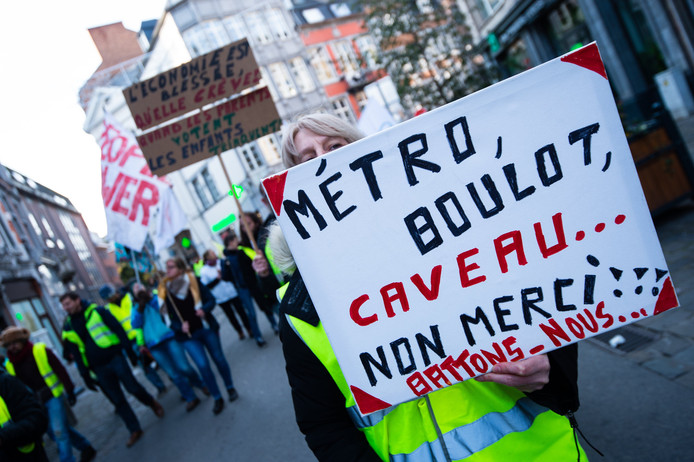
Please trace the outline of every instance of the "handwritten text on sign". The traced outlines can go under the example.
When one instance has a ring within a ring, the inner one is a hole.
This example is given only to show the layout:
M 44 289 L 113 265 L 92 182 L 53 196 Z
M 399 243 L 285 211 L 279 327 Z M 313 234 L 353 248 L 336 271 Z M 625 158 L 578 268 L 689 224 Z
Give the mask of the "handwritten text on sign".
M 494 86 L 263 181 L 264 185 L 343 371 L 362 413 L 370 413 L 489 371 L 494 363 L 517 360 L 543 353 L 678 305 L 597 48 L 594 44 Z
M 177 67 L 126 88 L 123 92 L 137 127 L 142 130 L 152 127 L 198 108 L 242 91 L 258 84 L 262 77 L 247 39 L 242 39 L 194 59 Z
M 162 175 L 211 156 L 242 145 L 279 130 L 281 126 L 281 121 L 267 86 L 225 102 L 180 121 L 175 122 L 136 137 L 153 173 L 157 175 Z

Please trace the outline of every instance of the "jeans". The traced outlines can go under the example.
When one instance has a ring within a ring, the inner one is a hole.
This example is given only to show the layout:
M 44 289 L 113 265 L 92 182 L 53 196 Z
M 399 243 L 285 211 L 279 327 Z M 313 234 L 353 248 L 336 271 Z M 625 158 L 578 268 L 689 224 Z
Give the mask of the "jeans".
M 242 334 L 243 330 L 234 313 L 234 309 L 241 322 L 251 336 L 252 334 L 251 325 L 248 318 L 245 307 L 238 296 L 232 299 L 219 303 L 219 304 L 237 333 Z
M 92 367 L 95 373 L 100 387 L 114 405 L 118 414 L 124 422 L 130 432 L 141 431 L 141 426 L 134 412 L 128 402 L 121 388 L 120 383 L 122 383 L 126 390 L 147 406 L 151 406 L 155 400 L 146 390 L 134 377 L 131 370 L 122 354 L 116 354 L 110 362 L 104 365 Z
M 244 306 L 246 310 L 251 327 L 251 331 L 253 336 L 256 341 L 263 340 L 262 335 L 258 326 L 256 314 L 254 304 L 250 291 L 246 288 L 237 288 L 239 295 Z
M 191 402 L 197 397 L 191 387 L 203 388 L 204 386 L 200 377 L 190 364 L 183 348 L 181 344 L 172 338 L 150 347 L 150 351 L 157 362 L 178 388 L 186 402 Z
M 206 385 L 214 399 L 221 399 L 221 392 L 217 385 L 215 377 L 205 350 L 210 354 L 221 376 L 227 390 L 233 388 L 233 384 L 232 380 L 230 367 L 223 354 L 221 343 L 218 333 L 208 328 L 203 328 L 194 332 L 191 337 L 183 342 L 184 347 L 198 368 Z
M 69 426 L 66 405 L 62 398 L 53 397 L 45 403 L 45 405 L 49 420 L 48 434 L 56 443 L 60 462 L 74 462 L 71 446 L 76 448 L 78 451 L 82 451 L 91 446 L 90 442 L 81 434 L 71 426 Z

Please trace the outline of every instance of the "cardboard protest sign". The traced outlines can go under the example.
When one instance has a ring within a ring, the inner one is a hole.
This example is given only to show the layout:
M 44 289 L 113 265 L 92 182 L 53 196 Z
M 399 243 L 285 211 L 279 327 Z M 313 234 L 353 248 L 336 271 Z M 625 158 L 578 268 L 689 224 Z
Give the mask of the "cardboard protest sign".
M 174 122 L 136 137 L 151 169 L 155 175 L 163 175 L 204 159 L 242 145 L 279 130 L 281 126 L 281 120 L 267 86 L 223 103 L 179 121 Z
M 552 350 L 677 306 L 676 297 L 596 44 L 590 45 L 457 101 L 262 181 L 360 411 L 367 414 L 489 371 L 499 361 L 515 361 Z
M 247 88 L 257 85 L 262 77 L 251 48 L 246 38 L 242 39 L 198 57 L 177 67 L 135 84 L 123 90 L 124 97 L 138 128 L 142 130 L 150 128 L 216 101 L 240 92 Z
M 104 129 L 99 139 L 101 154 L 102 195 L 106 216 L 109 238 L 136 251 L 140 251 L 144 245 L 152 216 L 161 196 L 166 193 L 165 188 L 170 190 L 170 185 L 164 177 L 157 178 L 152 175 L 146 163 L 141 150 L 132 134 L 117 123 L 109 113 L 104 115 Z

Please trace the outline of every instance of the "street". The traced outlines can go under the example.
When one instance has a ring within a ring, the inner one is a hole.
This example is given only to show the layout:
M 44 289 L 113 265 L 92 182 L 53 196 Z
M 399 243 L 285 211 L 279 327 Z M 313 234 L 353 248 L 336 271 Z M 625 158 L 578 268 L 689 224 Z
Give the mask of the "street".
M 634 324 L 634 329 L 622 332 L 628 342 L 635 338 L 643 340 L 632 351 L 625 351 L 611 347 L 606 340 L 618 332 L 581 342 L 579 350 L 579 376 L 581 407 L 576 414 L 580 429 L 592 444 L 606 455 L 602 458 L 579 437 L 591 461 L 694 461 L 694 451 L 688 443 L 694 428 L 690 415 L 694 407 L 694 292 L 688 284 L 694 277 L 694 206 L 688 203 L 673 212 L 657 219 L 656 226 L 680 301 L 681 307 Z M 124 446 L 129 434 L 102 394 L 88 391 L 81 393 L 74 410 L 79 420 L 77 427 L 92 443 L 98 452 L 97 461 L 203 461 L 232 460 L 237 461 L 314 460 L 296 425 L 278 337 L 273 335 L 266 320 L 259 317 L 268 345 L 261 349 L 251 340 L 239 341 L 220 310 L 216 313 L 222 325 L 221 335 L 240 397 L 236 402 L 229 403 L 219 417 L 212 414 L 212 399 L 205 396 L 201 405 L 189 414 L 172 384 L 160 399 L 167 413 L 162 419 L 157 419 L 151 411 L 130 398 L 145 432 L 143 438 L 129 450 Z M 46 446 L 51 460 L 58 460 L 54 444 L 47 441 Z M 140 370 L 137 376 L 152 392 L 153 388 L 145 379 Z

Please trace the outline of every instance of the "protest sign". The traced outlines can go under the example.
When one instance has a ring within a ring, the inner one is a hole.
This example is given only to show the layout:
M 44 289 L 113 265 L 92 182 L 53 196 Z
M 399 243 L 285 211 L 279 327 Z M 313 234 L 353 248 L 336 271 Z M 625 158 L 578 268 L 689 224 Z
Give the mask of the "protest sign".
M 104 115 L 104 130 L 99 139 L 101 150 L 102 192 L 109 238 L 136 251 L 140 251 L 144 245 L 154 208 L 158 204 L 162 188 L 171 188 L 164 177 L 154 178 L 133 135 L 118 124 L 109 113 Z
M 281 126 L 281 121 L 267 86 L 225 102 L 180 121 L 175 122 L 136 137 L 148 162 L 150 170 L 157 175 L 162 175 L 244 144 L 279 130 Z
M 515 361 L 552 350 L 678 306 L 677 300 L 596 44 L 592 44 L 488 88 L 262 181 L 265 189 L 361 413 L 367 414 L 489 371 L 498 362 Z
M 161 73 L 149 79 L 137 83 L 123 90 L 124 97 L 138 128 L 144 130 L 153 127 L 176 117 L 257 85 L 262 77 L 251 48 L 246 38 L 242 39 L 198 57 L 177 67 Z

